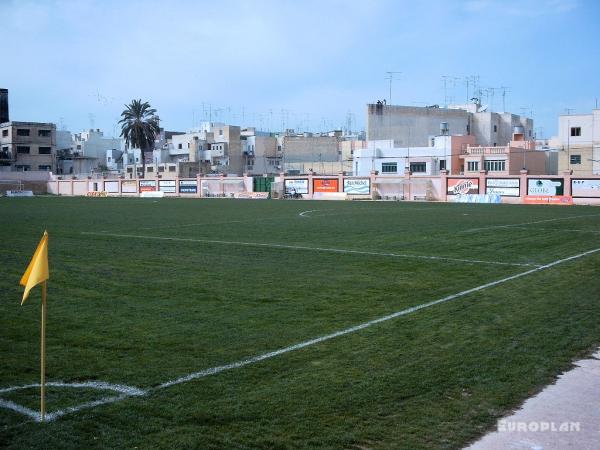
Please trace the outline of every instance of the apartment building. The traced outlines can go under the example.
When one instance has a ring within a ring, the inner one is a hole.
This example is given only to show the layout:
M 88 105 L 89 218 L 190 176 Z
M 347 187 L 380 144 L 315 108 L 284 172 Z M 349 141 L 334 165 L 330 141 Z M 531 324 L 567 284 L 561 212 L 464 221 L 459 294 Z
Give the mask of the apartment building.
M 56 125 L 51 123 L 23 122 L 12 121 L 0 123 L 0 170 L 9 171 L 47 171 L 56 172 Z
M 593 109 L 591 114 L 583 114 L 563 115 L 559 116 L 559 133 L 557 137 L 552 139 L 551 143 L 558 148 L 558 167 L 559 173 L 566 171 L 572 171 L 574 176 L 581 176 L 600 175 L 600 109 Z

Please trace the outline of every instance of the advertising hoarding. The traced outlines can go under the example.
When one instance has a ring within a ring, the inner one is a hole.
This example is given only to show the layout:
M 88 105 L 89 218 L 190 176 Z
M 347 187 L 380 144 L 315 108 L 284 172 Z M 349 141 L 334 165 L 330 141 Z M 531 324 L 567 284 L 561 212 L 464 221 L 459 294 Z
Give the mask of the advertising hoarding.
M 315 178 L 317 179 L 313 179 L 313 192 L 338 192 L 339 188 L 339 184 L 338 179 L 321 179 Z
M 104 190 L 109 193 L 118 193 L 119 191 L 119 182 L 117 181 L 105 181 L 104 184 Z
M 179 180 L 179 193 L 193 194 L 197 193 L 197 180 Z
M 539 178 L 529 178 L 528 181 L 528 190 L 527 194 L 533 196 L 562 196 L 564 193 L 564 179 L 560 178 L 545 179 Z
M 156 191 L 156 181 L 154 180 L 140 180 L 139 183 L 139 191 L 142 192 L 147 192 Z
M 137 182 L 134 180 L 123 180 L 121 186 L 121 192 L 124 193 L 136 193 L 137 191 Z
M 370 179 L 365 178 L 363 179 L 344 179 L 343 188 L 344 192 L 351 195 L 370 195 Z
M 159 180 L 159 191 L 167 193 L 176 193 L 176 184 L 175 180 Z
M 516 178 L 486 178 L 486 194 L 496 194 L 501 196 L 514 197 L 520 197 L 520 179 Z
M 571 179 L 571 191 L 572 197 L 589 198 L 600 198 L 600 179 Z
M 299 194 L 308 194 L 308 179 L 286 179 L 284 183 L 284 188 L 286 192 L 293 191 Z
M 447 178 L 447 195 L 479 194 L 479 178 Z

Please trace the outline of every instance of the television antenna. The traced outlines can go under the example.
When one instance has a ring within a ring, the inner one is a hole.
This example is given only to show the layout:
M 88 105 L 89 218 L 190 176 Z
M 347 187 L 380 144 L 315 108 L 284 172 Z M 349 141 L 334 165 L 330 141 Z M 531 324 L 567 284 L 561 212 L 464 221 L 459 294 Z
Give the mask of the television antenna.
M 395 76 L 403 73 L 399 71 L 386 71 L 387 77 L 384 79 L 389 80 L 389 103 L 391 106 L 392 102 L 392 85 L 394 80 L 400 79 Z

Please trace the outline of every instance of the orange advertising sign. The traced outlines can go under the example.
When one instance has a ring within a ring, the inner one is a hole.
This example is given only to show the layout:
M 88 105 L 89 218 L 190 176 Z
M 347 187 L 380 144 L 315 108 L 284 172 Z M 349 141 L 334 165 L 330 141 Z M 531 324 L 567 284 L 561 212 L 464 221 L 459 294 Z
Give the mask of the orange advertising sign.
M 573 198 L 570 196 L 554 196 L 532 195 L 528 195 L 524 197 L 523 202 L 527 204 L 543 204 L 566 205 L 573 205 Z
M 338 179 L 313 179 L 313 192 L 339 192 L 339 186 Z

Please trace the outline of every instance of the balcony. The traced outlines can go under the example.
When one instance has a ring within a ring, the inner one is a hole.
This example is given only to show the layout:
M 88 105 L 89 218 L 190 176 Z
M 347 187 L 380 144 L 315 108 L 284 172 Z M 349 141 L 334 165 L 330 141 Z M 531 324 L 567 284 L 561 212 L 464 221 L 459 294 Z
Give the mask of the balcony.
M 471 156 L 488 155 L 504 155 L 510 152 L 508 146 L 484 147 L 472 147 L 468 146 L 461 150 L 461 156 L 465 156 L 467 155 Z
M 14 161 L 17 159 L 13 156 L 12 152 L 3 151 L 1 152 L 0 153 L 0 161 L 6 162 L 7 161 Z

